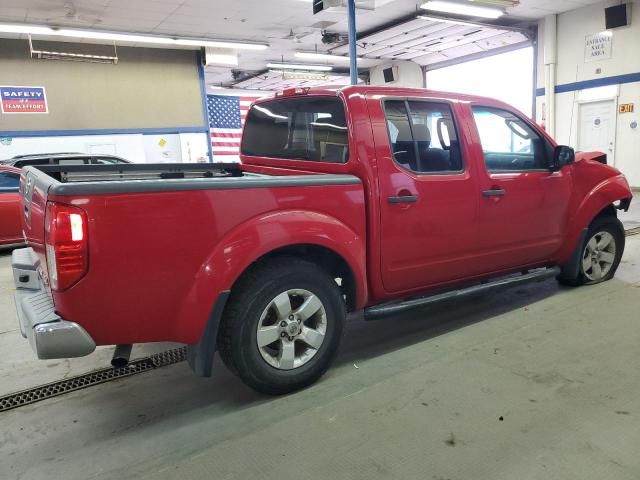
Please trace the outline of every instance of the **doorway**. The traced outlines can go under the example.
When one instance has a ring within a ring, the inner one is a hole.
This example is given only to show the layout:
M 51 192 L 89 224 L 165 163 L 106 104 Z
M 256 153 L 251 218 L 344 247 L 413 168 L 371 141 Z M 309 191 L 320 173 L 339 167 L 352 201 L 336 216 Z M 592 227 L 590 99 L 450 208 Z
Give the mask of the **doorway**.
M 615 128 L 615 121 L 616 117 L 615 113 L 616 105 L 615 99 L 609 99 L 585 103 L 581 103 L 579 109 L 578 139 L 577 146 L 579 151 L 599 151 L 607 154 L 608 162 L 610 165 L 614 165 Z

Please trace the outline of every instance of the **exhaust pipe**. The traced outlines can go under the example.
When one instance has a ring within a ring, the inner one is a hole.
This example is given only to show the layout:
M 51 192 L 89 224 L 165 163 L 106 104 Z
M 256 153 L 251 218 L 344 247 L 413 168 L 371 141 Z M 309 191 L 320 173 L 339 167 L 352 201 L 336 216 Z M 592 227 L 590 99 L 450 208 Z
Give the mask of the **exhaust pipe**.
M 111 361 L 111 365 L 116 368 L 122 368 L 128 365 L 132 349 L 132 344 L 120 344 L 122 345 L 117 345 L 114 351 L 113 356 Z

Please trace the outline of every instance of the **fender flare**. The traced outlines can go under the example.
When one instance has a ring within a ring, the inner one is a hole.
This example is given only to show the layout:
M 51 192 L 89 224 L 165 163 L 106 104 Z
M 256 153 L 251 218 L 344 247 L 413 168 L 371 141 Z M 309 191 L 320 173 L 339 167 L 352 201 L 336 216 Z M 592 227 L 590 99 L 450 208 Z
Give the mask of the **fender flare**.
M 320 212 L 297 210 L 284 210 L 261 215 L 248 220 L 230 231 L 217 242 L 211 253 L 203 262 L 199 270 L 193 279 L 193 283 L 182 306 L 175 326 L 180 330 L 175 337 L 195 342 L 200 338 L 216 301 L 216 295 L 221 292 L 230 291 L 237 280 L 253 263 L 268 254 L 283 248 L 299 245 L 313 245 L 325 248 L 340 256 L 350 268 L 356 283 L 356 305 L 360 308 L 365 304 L 367 296 L 366 265 L 366 249 L 364 233 L 359 234 L 338 219 Z
M 568 262 L 578 247 L 580 239 L 584 236 L 585 229 L 587 229 L 596 216 L 606 208 L 618 201 L 623 201 L 632 197 L 632 193 L 626 180 L 623 175 L 620 174 L 615 176 L 607 178 L 598 184 L 590 191 L 586 194 L 573 215 L 570 217 L 565 236 L 565 240 L 558 254 L 558 261 L 561 265 Z

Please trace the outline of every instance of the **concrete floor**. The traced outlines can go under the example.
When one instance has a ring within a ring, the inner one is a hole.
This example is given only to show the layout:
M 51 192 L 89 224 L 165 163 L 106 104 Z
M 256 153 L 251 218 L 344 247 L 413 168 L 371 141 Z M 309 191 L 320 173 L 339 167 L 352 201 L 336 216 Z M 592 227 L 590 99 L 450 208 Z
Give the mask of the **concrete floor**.
M 0 479 L 240 479 L 255 478 L 302 479 L 331 478 L 458 480 L 640 479 L 640 328 L 640 234 L 627 238 L 627 250 L 616 279 L 598 286 L 568 289 L 549 281 L 372 323 L 351 319 L 337 363 L 321 381 L 303 392 L 280 398 L 263 397 L 246 388 L 219 363 L 212 379 L 195 378 L 184 363 L 87 389 L 0 414 Z M 0 256 L 0 395 L 107 364 L 110 350 L 103 349 L 89 357 L 67 361 L 37 361 L 15 328 L 8 254 Z M 137 356 L 166 346 L 138 347 Z

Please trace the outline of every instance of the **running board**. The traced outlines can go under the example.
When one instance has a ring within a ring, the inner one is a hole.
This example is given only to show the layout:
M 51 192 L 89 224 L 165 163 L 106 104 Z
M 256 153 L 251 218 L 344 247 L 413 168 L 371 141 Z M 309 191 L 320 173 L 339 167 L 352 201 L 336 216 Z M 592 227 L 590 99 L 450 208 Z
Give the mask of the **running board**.
M 460 298 L 472 295 L 511 287 L 535 281 L 542 281 L 559 275 L 562 270 L 558 267 L 541 269 L 517 276 L 509 277 L 483 283 L 460 289 L 449 291 L 442 293 L 403 300 L 384 303 L 372 306 L 365 309 L 364 316 L 366 320 L 373 320 L 399 313 L 412 309 L 455 298 Z

